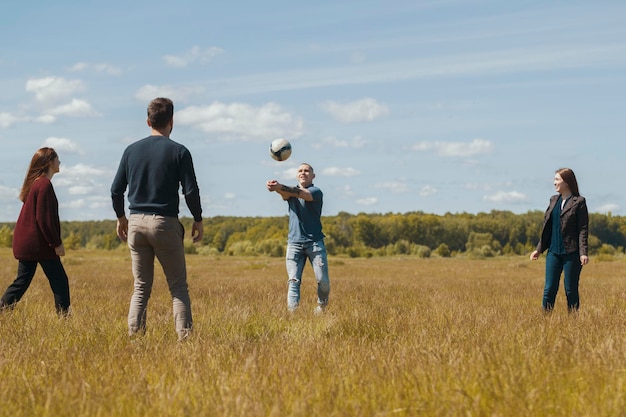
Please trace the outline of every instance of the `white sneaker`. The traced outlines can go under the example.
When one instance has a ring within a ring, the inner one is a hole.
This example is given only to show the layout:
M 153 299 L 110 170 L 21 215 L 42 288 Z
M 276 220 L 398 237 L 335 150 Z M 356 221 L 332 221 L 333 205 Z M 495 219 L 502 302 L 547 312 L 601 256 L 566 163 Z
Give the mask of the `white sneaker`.
M 184 329 L 178 333 L 178 342 L 183 342 L 189 339 L 192 333 L 192 329 Z
M 325 306 L 319 305 L 315 307 L 314 311 L 315 315 L 320 315 L 324 314 L 325 310 Z

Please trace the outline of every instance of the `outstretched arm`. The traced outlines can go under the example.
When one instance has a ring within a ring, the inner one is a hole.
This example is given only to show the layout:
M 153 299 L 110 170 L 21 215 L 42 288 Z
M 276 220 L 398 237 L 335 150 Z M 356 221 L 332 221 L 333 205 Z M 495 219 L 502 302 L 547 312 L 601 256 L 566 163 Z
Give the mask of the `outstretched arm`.
M 271 180 L 266 183 L 268 191 L 273 191 L 279 193 L 285 201 L 286 200 L 292 197 L 301 198 L 307 201 L 312 201 L 313 197 L 311 193 L 306 189 L 300 188 L 296 186 L 292 187 L 282 184 L 275 180 Z

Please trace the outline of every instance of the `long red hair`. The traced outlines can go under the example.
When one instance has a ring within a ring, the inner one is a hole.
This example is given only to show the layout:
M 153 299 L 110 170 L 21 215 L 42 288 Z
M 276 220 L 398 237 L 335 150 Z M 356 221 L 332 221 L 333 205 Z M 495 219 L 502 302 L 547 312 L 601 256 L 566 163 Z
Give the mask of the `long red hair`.
M 58 156 L 54 148 L 44 147 L 38 150 L 33 156 L 18 198 L 24 203 L 35 180 L 40 177 L 47 174 L 52 163 Z

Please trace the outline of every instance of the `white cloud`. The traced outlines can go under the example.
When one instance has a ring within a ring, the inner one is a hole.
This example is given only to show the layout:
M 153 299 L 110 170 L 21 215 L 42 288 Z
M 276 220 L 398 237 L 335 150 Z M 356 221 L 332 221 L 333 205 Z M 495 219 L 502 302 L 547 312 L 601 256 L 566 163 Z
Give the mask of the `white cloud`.
M 93 192 L 93 187 L 84 185 L 80 185 L 78 186 L 72 186 L 68 188 L 68 190 L 69 194 L 74 195 L 85 195 L 90 193 Z
M 529 198 L 524 194 L 516 191 L 512 191 L 508 192 L 501 191 L 490 195 L 484 195 L 483 200 L 492 202 L 497 203 L 524 203 L 529 201 Z
M 76 199 L 74 200 L 64 201 L 59 204 L 60 208 L 67 209 L 82 209 L 86 207 L 87 203 L 85 199 Z
M 374 197 L 364 197 L 366 198 L 361 198 L 356 200 L 356 203 L 360 205 L 369 206 L 374 205 L 378 203 L 378 198 Z
M 322 172 L 323 175 L 328 176 L 351 177 L 359 175 L 360 173 L 359 171 L 353 168 L 328 167 L 323 169 Z
M 6 200 L 18 198 L 19 194 L 19 190 L 9 187 L 0 184 L 0 199 L 4 201 Z
M 302 119 L 283 110 L 278 104 L 271 102 L 259 107 L 255 107 L 244 103 L 234 103 L 228 104 L 215 102 L 207 106 L 191 106 L 178 111 L 175 115 L 175 119 L 178 124 L 192 127 L 207 133 L 221 134 L 221 139 L 229 140 L 233 138 L 247 140 L 275 138 L 280 137 L 293 138 L 301 135 L 303 127 Z
M 92 187 L 92 192 L 96 185 L 92 179 L 99 178 L 107 179 L 112 178 L 113 172 L 83 164 L 78 164 L 73 166 L 61 166 L 60 172 L 55 179 L 55 185 L 66 187 L 76 187 L 84 185 L 88 185 Z
M 83 206 L 86 206 L 91 209 L 100 209 L 105 208 L 111 210 L 112 214 L 111 202 L 111 198 L 109 192 L 109 184 L 100 184 L 98 188 L 102 191 L 94 194 L 93 186 L 87 197 L 79 200 Z M 85 218 L 89 220 L 89 217 Z
M 188 51 L 180 55 L 166 55 L 162 57 L 165 62 L 168 66 L 179 68 L 183 68 L 197 62 L 204 63 L 208 62 L 218 55 L 222 54 L 224 50 L 218 47 L 213 46 L 208 48 L 202 48 L 195 46 Z
M 483 139 L 475 139 L 468 143 L 460 142 L 441 142 L 437 141 L 433 142 L 424 141 L 413 145 L 412 150 L 417 151 L 435 151 L 438 155 L 448 157 L 467 157 L 482 154 L 490 153 L 493 149 L 492 143 Z
M 110 182 L 113 175 L 111 171 L 84 164 L 80 164 L 65 167 L 62 163 L 60 172 L 55 178 L 55 187 L 61 196 L 60 201 L 60 207 L 69 210 L 78 210 L 79 212 L 77 219 L 88 219 L 93 218 L 95 211 L 101 211 L 106 213 L 105 208 L 110 208 Z
M 61 77 L 55 77 L 52 76 L 48 77 L 33 79 L 29 79 L 26 83 L 26 91 L 29 92 L 34 93 L 37 101 L 44 102 L 53 102 L 70 96 L 77 92 L 84 90 L 84 84 L 79 80 L 67 80 Z
M 111 174 L 108 171 L 83 164 L 78 164 L 71 167 L 68 167 L 63 170 L 63 173 L 68 176 L 102 176 Z
M 74 98 L 68 103 L 63 105 L 57 106 L 49 110 L 49 113 L 54 116 L 62 115 L 76 117 L 81 117 L 96 116 L 99 114 L 94 111 L 90 104 L 86 101 Z
M 351 146 L 354 148 L 362 148 L 369 142 L 360 136 L 356 136 L 352 139 L 351 144 Z
M 338 121 L 345 123 L 350 123 L 366 121 L 372 121 L 389 113 L 389 109 L 386 105 L 378 103 L 374 98 L 365 98 L 363 99 L 342 104 L 334 101 L 328 101 L 321 104 L 320 107 Z
M 430 185 L 424 185 L 420 190 L 419 195 L 423 197 L 425 197 L 437 194 L 438 193 L 438 189 Z
M 595 211 L 599 213 L 613 213 L 620 212 L 621 208 L 618 204 L 611 203 L 607 203 L 597 207 Z
M 346 185 L 342 188 L 341 193 L 343 194 L 350 197 L 356 195 L 351 186 L 350 185 Z
M 0 127 L 5 128 L 11 127 L 14 124 L 24 120 L 20 118 L 9 113 L 4 112 L 0 112 Z
M 298 167 L 296 166 L 291 166 L 281 171 L 276 173 L 279 178 L 283 180 L 292 180 L 296 179 Z
M 489 191 L 494 188 L 491 184 L 483 183 L 484 184 L 476 183 L 467 183 L 466 185 L 465 183 L 465 188 L 469 190 L 476 190 Z
M 360 148 L 364 147 L 367 142 L 360 136 L 356 136 L 351 140 L 341 140 L 333 136 L 329 136 L 311 144 L 311 147 L 315 149 L 321 149 L 325 147 L 342 148 Z
M 379 183 L 374 185 L 374 188 L 379 189 L 384 189 L 396 194 L 402 193 L 406 193 L 410 191 L 406 183 L 394 181 L 386 182 Z
M 158 86 L 152 85 L 147 85 L 142 87 L 136 92 L 135 97 L 137 100 L 147 104 L 153 99 L 157 97 L 167 97 L 174 101 L 175 108 L 178 101 L 185 101 L 191 97 L 202 95 L 206 92 L 206 87 L 198 85 L 196 86 L 190 86 L 176 87 L 169 85 Z
M 119 68 L 107 63 L 91 63 L 79 62 L 70 67 L 70 71 L 77 72 L 89 70 L 116 76 L 122 74 L 122 70 Z
M 81 71 L 86 70 L 89 66 L 89 64 L 83 62 L 79 62 L 75 64 L 68 70 L 73 71 Z
M 105 218 L 115 218 L 112 210 L 110 197 L 106 196 L 97 196 L 81 194 L 75 194 L 76 195 L 81 195 L 81 197 L 70 198 L 66 198 L 60 201 L 59 205 L 61 210 L 76 211 L 80 213 L 73 219 L 78 220 L 89 220 L 94 218 L 93 213 L 97 210 L 101 210 L 105 208 L 109 208 L 108 213 L 112 213 Z
M 349 146 L 349 142 L 345 140 L 341 140 L 333 136 L 331 136 L 315 142 L 310 145 L 315 149 L 321 149 L 325 147 L 342 148 L 346 148 Z
M 0 113 L 0 128 L 8 128 L 18 123 L 31 122 L 46 124 L 54 123 L 57 119 L 55 115 L 51 114 L 45 114 L 38 116 L 19 116 L 9 113 Z
M 56 121 L 56 117 L 52 115 L 48 114 L 44 114 L 35 118 L 34 120 L 39 123 L 48 124 L 54 123 Z
M 92 195 L 89 199 L 90 203 L 89 208 L 94 209 L 106 208 L 111 209 L 111 200 L 108 192 L 108 188 L 109 184 L 106 184 L 106 192 L 96 196 Z
M 446 156 L 470 156 L 489 153 L 492 151 L 493 147 L 492 143 L 488 141 L 481 139 L 474 139 L 471 143 L 467 144 L 463 143 L 449 143 L 440 148 L 440 153 Z
M 44 146 L 50 147 L 54 148 L 57 152 L 63 152 L 76 153 L 83 154 L 82 150 L 78 144 L 66 138 L 54 137 L 48 137 L 44 142 Z
M 432 150 L 436 148 L 436 142 L 420 141 L 422 142 L 417 143 L 410 148 L 413 149 L 411 150 L 420 152 L 424 151 L 428 151 Z

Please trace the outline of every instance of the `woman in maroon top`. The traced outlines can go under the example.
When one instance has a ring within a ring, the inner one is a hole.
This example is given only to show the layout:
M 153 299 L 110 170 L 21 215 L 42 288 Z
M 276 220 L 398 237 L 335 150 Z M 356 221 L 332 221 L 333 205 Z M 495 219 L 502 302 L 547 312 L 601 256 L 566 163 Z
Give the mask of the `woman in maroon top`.
M 13 252 L 15 257 L 19 262 L 17 276 L 13 283 L 9 286 L 0 300 L 0 309 L 11 308 L 20 300 L 28 288 L 34 276 L 38 264 L 41 264 L 43 270 L 48 279 L 54 295 L 55 305 L 57 313 L 61 315 L 68 315 L 70 307 L 70 298 L 68 278 L 60 259 L 66 253 L 61 238 L 60 224 L 58 212 L 58 202 L 51 181 L 52 177 L 58 172 L 60 163 L 57 153 L 51 148 L 44 147 L 38 150 L 33 157 L 21 190 L 19 198 L 24 203 L 15 227 L 13 235 Z

